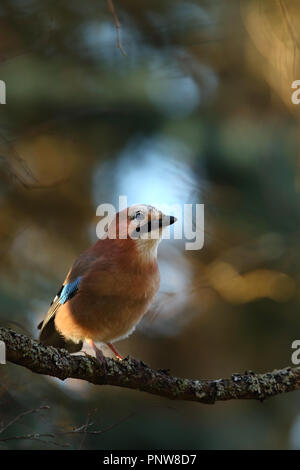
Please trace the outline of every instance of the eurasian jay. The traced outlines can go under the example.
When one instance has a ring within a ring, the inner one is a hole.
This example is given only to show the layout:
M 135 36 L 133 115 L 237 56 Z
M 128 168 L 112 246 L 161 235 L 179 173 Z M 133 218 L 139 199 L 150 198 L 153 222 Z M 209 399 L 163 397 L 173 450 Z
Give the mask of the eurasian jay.
M 118 358 L 123 359 L 112 343 L 124 338 L 131 334 L 148 309 L 159 287 L 160 278 L 157 260 L 157 248 L 161 238 L 163 228 L 174 223 L 177 218 L 170 216 L 166 216 L 154 207 L 145 205 L 135 205 L 118 213 L 112 223 L 107 227 L 106 234 L 78 257 L 71 267 L 63 284 L 53 301 L 44 320 L 39 326 L 40 332 L 39 341 L 44 344 L 66 349 L 71 353 L 81 351 L 84 341 L 90 344 L 95 351 L 97 359 L 102 363 L 104 355 L 94 342 L 106 343 Z

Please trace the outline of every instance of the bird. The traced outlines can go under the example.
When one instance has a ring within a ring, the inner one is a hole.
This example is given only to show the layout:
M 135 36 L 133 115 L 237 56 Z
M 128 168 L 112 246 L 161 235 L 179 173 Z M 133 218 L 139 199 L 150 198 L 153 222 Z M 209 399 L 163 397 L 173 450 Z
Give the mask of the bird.
M 173 216 L 168 216 L 153 206 L 142 204 L 136 204 L 118 212 L 110 223 L 106 225 L 106 231 L 98 241 L 81 254 L 73 263 L 61 287 L 52 302 L 44 320 L 37 326 L 40 330 L 39 341 L 43 345 L 66 349 L 71 353 L 79 352 L 86 342 L 93 348 L 96 357 L 101 364 L 105 363 L 104 353 L 95 343 L 105 343 L 113 352 L 116 358 L 122 361 L 123 357 L 115 347 L 114 343 L 129 336 L 134 330 L 149 308 L 159 288 L 160 276 L 157 260 L 157 250 L 164 228 L 175 223 L 177 219 Z

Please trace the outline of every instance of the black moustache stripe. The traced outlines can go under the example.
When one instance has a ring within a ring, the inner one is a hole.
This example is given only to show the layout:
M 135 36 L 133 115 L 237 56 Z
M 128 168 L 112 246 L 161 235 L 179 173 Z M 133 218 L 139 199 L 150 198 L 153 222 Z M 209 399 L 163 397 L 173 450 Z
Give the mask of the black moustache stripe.
M 148 233 L 152 231 L 152 229 L 157 228 L 157 222 L 156 220 L 154 221 L 148 221 L 148 223 L 141 226 L 137 226 L 135 230 L 138 233 Z M 162 219 L 159 219 L 158 224 L 158 226 L 160 229 L 163 225 L 162 224 Z
M 148 221 L 147 226 L 147 232 L 151 232 L 152 229 L 156 229 L 157 227 L 157 220 L 153 221 Z M 163 227 L 163 223 L 162 219 L 159 219 L 158 222 L 158 227 L 161 228 Z M 154 224 L 154 228 L 153 226 Z

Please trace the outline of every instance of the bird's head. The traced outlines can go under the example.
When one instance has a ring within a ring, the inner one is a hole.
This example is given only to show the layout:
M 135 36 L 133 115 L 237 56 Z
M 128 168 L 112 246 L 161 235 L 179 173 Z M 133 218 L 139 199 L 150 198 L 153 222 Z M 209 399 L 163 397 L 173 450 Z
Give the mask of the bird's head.
M 139 252 L 147 258 L 156 257 L 157 247 L 161 239 L 164 228 L 175 223 L 177 219 L 173 216 L 168 216 L 164 214 L 156 208 L 152 206 L 143 204 L 136 204 L 118 213 L 115 220 L 108 228 L 108 236 L 110 237 L 112 233 L 116 234 L 117 239 L 125 240 L 126 239 L 133 240 Z

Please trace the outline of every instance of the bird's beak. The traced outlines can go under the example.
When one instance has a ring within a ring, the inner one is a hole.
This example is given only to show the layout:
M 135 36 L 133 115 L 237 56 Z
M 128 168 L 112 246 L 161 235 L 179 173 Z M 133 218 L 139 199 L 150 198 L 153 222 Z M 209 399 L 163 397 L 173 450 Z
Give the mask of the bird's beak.
M 174 224 L 177 220 L 177 218 L 173 216 L 162 215 L 162 216 L 159 220 L 159 227 L 165 227 Z
M 169 216 L 162 214 L 162 215 L 159 219 L 149 222 L 148 223 L 148 232 L 159 228 L 163 228 L 173 224 L 178 220 L 173 216 Z

